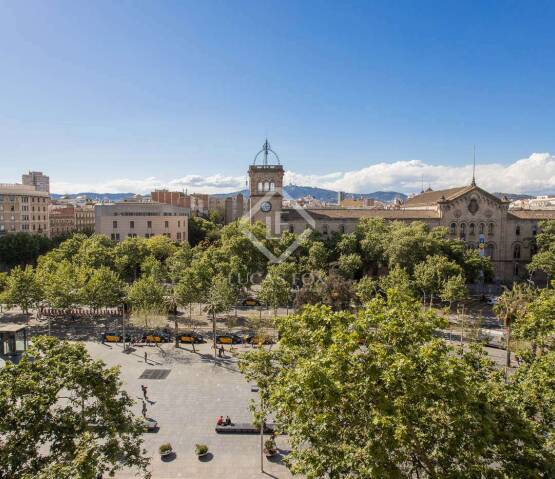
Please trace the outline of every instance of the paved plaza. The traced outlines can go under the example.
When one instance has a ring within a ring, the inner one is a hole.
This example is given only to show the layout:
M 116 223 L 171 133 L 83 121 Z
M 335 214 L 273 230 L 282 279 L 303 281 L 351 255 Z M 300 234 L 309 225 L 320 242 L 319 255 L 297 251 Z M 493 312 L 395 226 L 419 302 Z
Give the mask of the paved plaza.
M 124 387 L 137 401 L 134 412 L 141 416 L 142 400 L 141 384 L 148 386 L 148 405 L 147 416 L 159 421 L 159 432 L 144 433 L 144 446 L 152 459 L 150 468 L 153 478 L 238 478 L 242 479 L 272 477 L 281 479 L 292 477 L 278 455 L 273 463 L 264 458 L 264 473 L 260 472 L 260 439 L 258 435 L 215 434 L 214 428 L 217 416 L 230 416 L 233 422 L 251 422 L 252 418 L 249 406 L 251 399 L 257 400 L 257 393 L 251 392 L 251 385 L 247 383 L 237 368 L 237 361 L 230 353 L 227 345 L 226 357 L 215 363 L 211 355 L 211 344 L 196 345 L 196 354 L 188 344 L 177 350 L 173 344 L 164 344 L 161 348 L 150 346 L 137 347 L 131 354 L 123 353 L 121 344 L 102 344 L 88 341 L 85 346 L 94 358 L 101 359 L 109 366 L 120 365 Z M 146 369 L 170 369 L 169 375 L 164 379 L 138 379 Z M 161 461 L 158 451 L 159 445 L 170 441 L 176 454 L 172 461 Z M 207 443 L 211 454 L 201 462 L 194 453 L 195 443 Z M 288 452 L 284 437 L 279 437 L 276 443 L 282 454 Z M 133 477 L 134 473 L 123 472 L 116 474 L 117 479 Z M 237 346 L 237 351 L 244 351 L 251 346 Z M 148 365 L 144 361 L 144 351 L 148 353 Z

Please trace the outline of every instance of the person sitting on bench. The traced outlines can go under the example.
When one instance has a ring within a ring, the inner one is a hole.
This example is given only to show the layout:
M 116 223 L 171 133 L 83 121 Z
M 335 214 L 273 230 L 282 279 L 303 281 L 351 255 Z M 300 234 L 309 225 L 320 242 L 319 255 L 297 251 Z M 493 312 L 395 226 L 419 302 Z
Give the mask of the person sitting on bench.
M 224 421 L 223 420 L 223 416 L 218 416 L 217 421 L 217 425 L 219 426 L 223 425 Z
M 225 426 L 229 426 L 233 424 L 232 423 L 231 420 L 229 416 L 226 416 L 226 418 L 224 424 Z

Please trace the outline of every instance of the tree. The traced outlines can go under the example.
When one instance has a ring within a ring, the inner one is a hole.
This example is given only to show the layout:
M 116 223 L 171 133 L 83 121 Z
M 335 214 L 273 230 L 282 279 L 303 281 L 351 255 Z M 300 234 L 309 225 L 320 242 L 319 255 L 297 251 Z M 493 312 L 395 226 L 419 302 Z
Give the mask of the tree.
M 292 473 L 312 479 L 327 477 L 331 479 L 364 478 L 369 479 L 491 477 L 542 477 L 538 471 L 551 471 L 553 456 L 541 445 L 546 442 L 531 420 L 509 396 L 502 375 L 484 355 L 474 349 L 458 357 L 447 343 L 434 335 L 434 329 L 445 326 L 445 321 L 431 312 L 423 310 L 418 303 L 392 289 L 387 298 L 376 297 L 357 316 L 344 312 L 333 312 L 328 308 L 307 306 L 301 313 L 275 319 L 281 337 L 280 347 L 273 351 L 251 351 L 241 358 L 240 366 L 247 379 L 257 383 L 266 406 L 275 419 L 278 429 L 288 435 L 291 451 L 286 459 Z
M 137 322 L 142 326 L 148 329 L 162 323 L 157 318 L 160 314 L 164 314 L 167 312 L 166 308 L 167 304 L 165 300 L 165 291 L 163 286 L 157 282 L 155 278 L 151 276 L 144 276 L 137 280 L 129 287 L 127 292 L 128 300 L 131 306 L 133 315 L 137 318 Z
M 359 273 L 362 267 L 362 261 L 361 256 L 355 253 L 345 254 L 340 255 L 338 262 L 338 268 L 339 270 L 345 278 L 352 279 Z
M 141 435 L 143 431 L 142 422 L 133 415 L 130 409 L 133 403 L 131 397 L 123 390 L 118 368 L 106 368 L 103 362 L 92 360 L 82 344 L 65 342 L 49 337 L 35 337 L 31 347 L 18 364 L 7 363 L 0 371 L 0 432 L 2 439 L 0 450 L 0 477 L 46 478 L 65 477 L 93 479 L 98 472 L 107 472 L 111 474 L 123 468 L 135 468 L 147 476 L 146 470 L 149 460 L 143 456 Z M 62 471 L 71 475 L 55 476 Z
M 494 275 L 493 266 L 490 258 L 486 256 L 481 256 L 477 249 L 470 248 L 464 250 L 463 257 L 462 267 L 464 271 L 464 275 L 468 283 L 472 283 L 482 279 L 486 283 L 493 281 Z
M 216 360 L 216 315 L 231 309 L 236 302 L 237 298 L 236 292 L 231 285 L 226 277 L 220 273 L 213 278 L 208 294 L 207 300 L 206 311 L 212 316 L 213 336 L 214 357 Z
M 368 302 L 372 300 L 375 296 L 377 292 L 378 288 L 378 281 L 368 276 L 363 276 L 358 282 L 355 287 L 355 293 L 357 297 L 363 304 Z
M 159 261 L 164 262 L 168 258 L 172 256 L 177 250 L 177 246 L 171 239 L 166 236 L 162 235 L 156 235 L 145 240 L 146 246 L 151 255 Z
M 493 312 L 504 324 L 506 331 L 506 368 L 511 367 L 511 343 L 510 345 L 512 323 L 526 315 L 528 305 L 533 300 L 534 294 L 533 290 L 529 285 L 521 283 L 515 283 L 511 290 L 507 289 L 497 298 L 497 302 L 493 308 Z
M 404 296 L 414 296 L 414 289 L 409 275 L 406 270 L 399 266 L 396 266 L 389 271 L 388 275 L 380 278 L 378 282 L 380 289 L 385 292 L 393 290 Z
M 90 277 L 83 287 L 82 296 L 84 300 L 92 309 L 114 307 L 122 305 L 125 299 L 125 284 L 115 272 L 106 267 L 102 267 L 93 271 Z
M 526 341 L 530 344 L 530 348 L 528 352 L 531 356 L 532 360 L 547 353 L 549 351 L 555 349 L 555 291 L 551 289 L 545 289 L 538 294 L 528 306 L 525 314 L 521 314 L 515 317 L 512 331 L 515 338 Z
M 326 270 L 328 265 L 329 252 L 325 245 L 319 241 L 315 241 L 310 247 L 308 253 L 308 265 L 311 270 Z
M 440 294 L 442 301 L 448 302 L 449 306 L 449 312 L 451 311 L 451 307 L 453 303 L 459 302 L 466 298 L 468 294 L 465 279 L 462 274 L 454 276 L 450 276 L 443 284 Z
M 453 276 L 462 276 L 462 270 L 460 266 L 443 256 L 433 255 L 435 256 L 428 256 L 425 261 L 417 264 L 414 269 L 415 284 L 423 294 L 424 301 L 427 295 L 430 300 L 430 306 L 431 308 L 434 295 L 439 295 L 443 289 L 446 281 Z
M 18 266 L 13 268 L 7 280 L 5 289 L 2 297 L 5 304 L 9 307 L 17 306 L 21 308 L 24 314 L 28 314 L 29 308 L 36 306 L 42 298 L 42 291 L 31 266 L 27 266 L 23 269 Z
M 145 258 L 150 254 L 144 239 L 140 238 L 128 238 L 116 244 L 114 248 L 114 265 L 116 270 L 120 275 L 122 279 L 129 281 L 135 281 L 140 274 L 140 267 Z
M 160 283 L 164 283 L 167 279 L 167 271 L 165 267 L 165 264 L 152 255 L 148 255 L 142 262 L 140 267 L 142 275 L 146 275 L 154 277 L 156 281 Z
M 365 268 L 375 275 L 386 262 L 385 255 L 385 243 L 387 239 L 389 231 L 389 227 L 385 220 L 380 218 L 362 218 L 357 226 L 357 234 L 360 238 L 360 247 Z
M 43 267 L 36 271 L 42 285 L 44 299 L 49 306 L 53 308 L 68 309 L 80 304 L 82 298 L 81 289 L 84 282 L 83 271 L 76 267 L 68 260 L 63 260 L 52 268 L 48 270 Z
M 266 276 L 262 282 L 259 297 L 263 302 L 274 310 L 274 316 L 277 316 L 277 310 L 279 306 L 288 303 L 291 291 L 290 283 L 289 285 L 285 279 L 274 273 L 271 273 Z

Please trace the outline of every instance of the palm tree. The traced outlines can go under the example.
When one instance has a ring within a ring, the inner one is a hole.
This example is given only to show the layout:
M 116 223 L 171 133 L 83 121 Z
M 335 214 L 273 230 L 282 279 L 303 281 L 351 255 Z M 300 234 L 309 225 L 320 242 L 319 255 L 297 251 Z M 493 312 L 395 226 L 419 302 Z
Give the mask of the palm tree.
M 505 288 L 505 291 L 497 298 L 497 302 L 493 308 L 494 313 L 504 324 L 506 332 L 506 366 L 508 369 L 511 365 L 510 341 L 511 326 L 514 321 L 524 316 L 528 305 L 533 299 L 534 295 L 534 289 L 530 285 L 523 283 L 514 283 L 512 289 Z

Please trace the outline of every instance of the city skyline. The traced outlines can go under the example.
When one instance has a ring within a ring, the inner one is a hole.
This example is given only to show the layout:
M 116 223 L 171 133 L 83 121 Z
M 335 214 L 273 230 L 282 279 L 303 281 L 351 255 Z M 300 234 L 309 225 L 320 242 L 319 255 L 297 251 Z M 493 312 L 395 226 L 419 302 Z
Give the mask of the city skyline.
M 242 2 L 240 7 L 214 2 L 121 3 L 97 2 L 93 5 L 63 1 L 44 3 L 33 1 L 23 3 L 0 3 L 0 36 L 5 74 L 0 78 L 0 177 L 7 182 L 18 181 L 21 170 L 41 170 L 51 176 L 53 193 L 137 191 L 166 186 L 208 193 L 235 191 L 245 186 L 246 167 L 267 136 L 287 167 L 285 182 L 361 193 L 384 189 L 409 193 L 420 190 L 421 177 L 435 189 L 464 184 L 470 180 L 473 144 L 477 146 L 478 182 L 489 190 L 536 194 L 555 192 L 555 146 L 552 132 L 555 101 L 550 83 L 555 69 L 552 54 L 555 36 L 551 28 L 555 10 L 550 2 L 479 6 L 437 3 L 385 2 L 340 4 L 317 2 Z

